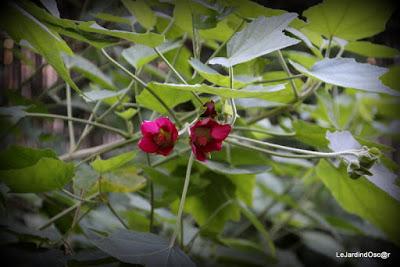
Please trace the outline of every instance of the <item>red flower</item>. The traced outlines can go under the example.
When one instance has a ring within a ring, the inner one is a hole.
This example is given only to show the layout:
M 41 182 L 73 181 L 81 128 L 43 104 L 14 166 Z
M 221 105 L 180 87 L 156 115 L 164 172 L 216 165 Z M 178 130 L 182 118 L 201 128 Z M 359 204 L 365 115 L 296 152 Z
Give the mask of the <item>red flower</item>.
M 207 108 L 201 116 L 202 117 L 209 117 L 213 118 L 217 116 L 217 113 L 215 109 L 215 104 L 213 100 L 210 101 L 205 103 L 203 106 Z
M 178 137 L 178 132 L 175 126 L 169 119 L 165 117 L 161 117 L 153 121 L 144 121 L 141 125 L 141 131 L 143 136 L 139 142 L 138 145 L 141 150 L 148 153 L 154 153 L 166 156 L 171 152 Z
M 209 157 L 209 153 L 213 151 L 220 151 L 222 148 L 222 143 L 231 131 L 231 126 L 228 124 L 220 124 L 214 120 L 210 118 L 206 118 L 198 121 L 190 128 L 190 141 L 193 153 L 195 154 L 197 160 L 204 161 Z

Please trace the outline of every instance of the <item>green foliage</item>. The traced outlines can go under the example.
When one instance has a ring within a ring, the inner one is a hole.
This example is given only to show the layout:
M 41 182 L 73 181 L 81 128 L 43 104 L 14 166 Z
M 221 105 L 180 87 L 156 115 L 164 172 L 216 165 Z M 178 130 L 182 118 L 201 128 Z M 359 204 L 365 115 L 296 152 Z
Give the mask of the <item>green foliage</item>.
M 372 36 L 383 31 L 386 23 L 393 11 L 393 5 L 390 1 L 356 0 L 346 1 L 348 0 L 324 0 L 323 3 L 314 6 L 305 11 L 303 14 L 307 19 L 308 24 L 306 28 L 312 31 L 314 31 L 323 35 L 328 39 L 335 36 L 348 40 L 356 40 Z
M 7 3 L 1 13 L 5 58 L 11 52 L 14 60 L 20 60 L 24 81 L 6 81 L 7 92 L 0 99 L 8 105 L 0 108 L 1 136 L 5 143 L 23 143 L 24 147 L 4 145 L 7 149 L 0 152 L 0 211 L 8 216 L 1 224 L 2 249 L 40 257 L 40 265 L 56 266 L 49 254 L 64 266 L 124 266 L 128 265 L 205 266 L 307 266 L 317 263 L 332 266 L 343 265 L 333 252 L 351 248 L 359 251 L 370 250 L 369 245 L 387 251 L 399 245 L 400 191 L 397 143 L 400 139 L 398 131 L 400 68 L 394 63 L 399 50 L 387 46 L 387 35 L 379 35 L 379 45 L 373 36 L 383 31 L 394 9 L 389 1 L 326 0 L 305 10 L 302 15 L 268 7 L 249 0 L 194 1 L 190 0 L 164 1 L 151 0 L 93 1 L 63 3 L 52 0 L 31 1 L 21 0 Z M 214 100 L 216 115 L 213 119 L 220 124 L 230 124 L 231 131 L 220 147 L 216 145 L 206 161 L 192 161 L 191 145 L 216 140 L 228 126 L 192 131 L 191 127 L 205 116 L 210 100 Z M 142 151 L 143 142 L 152 142 L 163 148 L 170 136 L 165 125 L 150 138 L 141 123 L 167 116 L 175 125 L 179 134 L 172 152 L 166 156 Z M 37 76 L 43 71 L 36 68 L 31 77 L 25 77 L 25 70 L 35 66 L 29 55 L 29 49 L 42 57 L 41 61 L 52 66 L 62 81 L 45 89 L 36 86 Z M 14 76 L 15 65 L 4 65 L 5 77 Z M 10 50 L 9 37 L 15 42 Z M 75 89 L 71 96 L 67 85 Z M 54 123 L 41 123 L 50 118 Z M 312 262 L 308 255 L 314 251 Z
M 65 163 L 57 158 L 56 154 L 50 150 L 39 150 L 17 146 L 12 146 L 0 153 L 0 160 L 1 164 L 0 171 L 0 180 L 3 182 L 14 192 L 26 193 L 31 192 L 45 192 L 63 188 L 72 178 L 74 171 L 74 166 L 70 163 Z

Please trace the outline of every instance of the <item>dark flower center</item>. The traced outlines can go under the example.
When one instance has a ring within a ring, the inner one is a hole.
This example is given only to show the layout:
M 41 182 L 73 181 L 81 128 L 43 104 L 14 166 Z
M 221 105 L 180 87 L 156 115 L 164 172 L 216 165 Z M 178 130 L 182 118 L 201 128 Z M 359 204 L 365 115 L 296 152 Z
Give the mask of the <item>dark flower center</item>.
M 164 147 L 170 145 L 171 141 L 171 133 L 164 130 L 165 129 L 160 128 L 159 133 L 155 135 L 154 135 L 153 139 L 155 143 L 159 146 Z
M 210 141 L 211 137 L 210 132 L 210 128 L 202 127 L 200 127 L 195 129 L 195 139 L 194 141 L 197 145 L 204 146 Z

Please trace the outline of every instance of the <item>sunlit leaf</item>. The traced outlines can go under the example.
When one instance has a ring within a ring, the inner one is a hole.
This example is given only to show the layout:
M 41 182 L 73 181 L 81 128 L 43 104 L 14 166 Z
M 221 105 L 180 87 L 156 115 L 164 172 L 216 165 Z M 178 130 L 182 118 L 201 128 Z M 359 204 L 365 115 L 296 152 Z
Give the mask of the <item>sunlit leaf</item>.
M 84 98 L 86 102 L 94 102 L 100 100 L 104 100 L 119 96 L 121 96 L 130 90 L 129 88 L 128 88 L 117 91 L 105 90 L 94 90 L 86 92 Z
M 307 19 L 308 24 L 306 28 L 324 35 L 327 39 L 334 36 L 349 40 L 356 40 L 372 36 L 384 30 L 386 22 L 390 17 L 394 10 L 393 3 L 385 0 L 381 1 L 367 0 L 354 0 L 350 1 L 346 0 L 324 0 L 323 3 L 318 4 L 308 9 L 302 13 Z
M 141 67 L 150 62 L 158 57 L 158 55 L 153 48 L 143 45 L 138 44 L 131 47 L 123 50 L 121 54 L 125 60 L 137 69 Z M 175 49 L 182 45 L 180 41 L 174 42 L 168 41 L 156 47 L 163 54 L 170 51 Z
M 115 112 L 116 114 L 125 120 L 129 121 L 131 119 L 137 114 L 138 110 L 133 108 L 129 108 L 125 110 L 120 112 Z
M 294 68 L 300 72 L 306 75 L 330 84 L 378 93 L 384 93 L 392 95 L 399 96 L 400 94 L 397 92 L 384 85 L 379 79 L 383 74 L 387 72 L 387 68 L 380 67 L 365 63 L 359 63 L 351 58 L 335 58 L 331 59 L 327 58 L 317 62 L 313 66 L 310 70 L 307 69 L 301 65 L 292 61 L 289 61 Z
M 357 54 L 368 57 L 387 58 L 392 58 L 400 54 L 399 50 L 398 50 L 394 48 L 379 44 L 375 44 L 367 41 L 352 41 L 354 42 L 350 42 L 345 46 L 345 50 Z
M 214 58 L 209 61 L 210 64 L 219 64 L 228 67 L 245 62 L 280 49 L 299 43 L 297 39 L 290 38 L 283 33 L 283 31 L 293 19 L 294 19 L 298 16 L 294 13 L 287 13 L 282 15 L 268 18 L 260 17 L 248 24 L 246 28 L 234 35 L 227 44 L 227 58 L 219 57 Z
M 99 158 L 92 162 L 91 165 L 93 169 L 100 173 L 103 173 L 111 171 L 116 169 L 122 166 L 130 161 L 135 158 L 136 154 L 136 152 L 127 152 L 105 160 L 99 159 Z
M 385 192 L 363 177 L 356 180 L 350 178 L 347 174 L 346 167 L 342 165 L 339 169 L 335 168 L 327 160 L 321 160 L 317 166 L 316 170 L 318 176 L 329 190 L 341 206 L 347 211 L 357 215 L 367 220 L 379 228 L 386 234 L 388 238 L 399 244 L 400 240 L 399 238 L 400 234 L 397 224 L 400 223 L 399 211 L 400 209 L 400 203 Z
M 157 21 L 157 18 L 154 13 L 144 0 L 122 0 L 122 2 L 132 15 L 134 15 L 138 22 L 147 29 L 151 30 L 155 25 Z

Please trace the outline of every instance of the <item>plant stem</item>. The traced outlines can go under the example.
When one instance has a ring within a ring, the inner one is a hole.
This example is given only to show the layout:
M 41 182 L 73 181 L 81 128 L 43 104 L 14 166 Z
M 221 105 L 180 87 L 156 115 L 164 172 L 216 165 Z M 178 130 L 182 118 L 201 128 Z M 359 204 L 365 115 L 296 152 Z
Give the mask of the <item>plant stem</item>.
M 74 150 L 75 146 L 75 139 L 73 122 L 72 120 L 68 120 L 69 139 L 69 152 L 71 152 Z M 72 114 L 71 95 L 71 89 L 69 84 L 67 82 L 66 85 L 66 93 L 67 111 L 67 116 L 70 118 L 72 118 Z
M 265 118 L 275 116 L 282 113 L 283 112 L 293 109 L 295 105 L 299 104 L 307 98 L 312 94 L 318 89 L 322 82 L 318 82 L 314 83 L 311 83 L 307 89 L 303 90 L 301 94 L 298 99 L 294 99 L 287 104 L 288 105 L 278 107 L 268 111 L 253 118 L 247 121 L 247 124 L 253 124 Z
M 34 117 L 49 118 L 66 120 L 68 121 L 72 121 L 84 124 L 88 124 L 114 132 L 126 138 L 130 138 L 130 134 L 120 129 L 109 126 L 104 124 L 93 122 L 86 120 L 77 118 L 54 114 L 38 113 L 26 113 L 25 116 L 30 117 Z
M 288 77 L 292 77 L 292 74 L 286 63 L 286 62 L 283 56 L 281 51 L 279 49 L 277 52 L 279 61 L 282 67 L 288 76 Z M 293 80 L 294 79 L 289 79 L 296 101 L 299 97 L 298 91 L 296 85 Z
M 253 84 L 257 84 L 272 83 L 277 82 L 290 80 L 297 79 L 304 77 L 306 76 L 303 74 L 298 74 L 296 75 L 291 75 L 293 76 L 277 79 L 265 80 L 257 81 L 253 82 Z
M 183 214 L 183 210 L 185 203 L 190 181 L 191 172 L 194 160 L 194 155 L 195 154 L 191 153 L 189 159 L 187 167 L 184 185 L 180 202 L 178 212 L 176 223 L 176 227 L 174 232 L 171 238 L 169 246 L 170 247 L 172 248 L 174 246 L 177 235 L 182 227 L 181 223 L 181 219 Z M 181 240 L 183 240 L 183 232 L 181 237 Z
M 235 125 L 234 130 L 245 131 L 261 133 L 274 136 L 280 136 L 289 137 L 294 136 L 297 134 L 293 132 L 287 133 L 282 133 L 274 132 L 262 129 L 253 128 L 245 127 L 236 126 Z
M 123 95 L 119 97 L 117 101 L 114 103 L 105 111 L 97 118 L 96 117 L 95 122 L 100 122 L 111 112 L 119 105 L 120 105 L 124 98 L 129 94 L 129 90 L 127 90 Z M 93 129 L 93 126 L 86 125 L 80 137 L 76 146 L 75 147 L 74 152 L 78 148 L 86 136 L 88 136 Z M 101 103 L 101 101 L 98 101 L 92 113 L 89 118 L 89 122 L 93 119 L 94 115 Z M 133 79 L 130 84 L 129 83 L 128 88 L 131 88 L 134 82 Z
M 233 116 L 231 122 L 229 123 L 233 126 L 236 120 L 237 116 L 237 111 L 235 103 L 233 98 L 230 98 L 230 101 L 232 109 Z M 234 79 L 233 68 L 231 65 L 229 68 L 229 73 L 230 89 L 233 90 L 234 90 Z
M 266 149 L 243 143 L 242 143 L 230 138 L 229 138 L 225 140 L 226 142 L 252 150 L 258 151 L 264 153 L 274 156 L 286 158 L 301 158 L 305 159 L 320 158 L 330 158 L 348 154 L 347 152 L 345 153 L 337 152 L 339 153 L 333 152 L 335 153 L 325 153 L 325 155 L 302 154 L 290 154 L 277 152 L 273 150 Z
M 77 208 L 82 204 L 82 201 L 79 201 L 70 207 L 66 209 L 49 219 L 49 221 L 48 221 L 40 227 L 39 226 L 39 230 L 42 230 L 50 226 L 51 224 L 59 219 L 72 211 Z M 92 195 L 85 199 L 85 201 L 89 201 L 98 196 L 98 193 L 96 193 Z
M 168 60 L 159 50 L 159 49 L 155 47 L 154 49 L 155 51 L 162 59 L 167 65 L 170 69 L 178 78 L 181 82 L 187 85 L 188 84 L 186 81 L 174 67 Z M 195 92 L 191 92 L 192 94 L 195 98 L 200 104 L 202 107 L 203 103 L 202 100 L 200 98 Z
M 180 122 L 176 116 L 173 110 L 152 90 L 147 84 L 134 74 L 120 64 L 116 61 L 106 52 L 104 48 L 100 50 L 102 51 L 102 52 L 106 57 L 106 58 L 119 68 L 129 76 L 137 82 L 147 90 L 167 111 L 175 121 L 178 126 L 180 127 L 182 126 Z
M 82 202 L 86 202 L 95 203 L 95 202 L 90 200 L 84 199 L 72 193 L 65 189 L 62 189 L 62 192 L 66 194 L 68 196 L 76 200 L 78 200 Z
M 100 154 L 105 153 L 125 145 L 135 142 L 140 139 L 140 135 L 136 135 L 128 139 L 122 139 L 109 143 L 89 148 L 79 150 L 73 153 L 68 153 L 60 156 L 58 157 L 62 160 L 71 160 L 83 158 L 87 156 L 89 156 L 90 157 L 83 161 L 85 161 L 89 160 L 94 157 L 95 157 Z
M 300 149 L 291 147 L 284 146 L 276 144 L 244 137 L 230 134 L 230 137 L 233 138 L 244 141 L 250 142 L 261 145 L 269 147 L 288 151 L 296 153 L 299 153 L 307 155 L 311 155 L 319 157 L 335 157 L 343 155 L 350 155 L 358 157 L 361 150 L 348 150 L 337 152 L 321 152 L 309 150 Z
M 107 201 L 107 206 L 112 213 L 119 221 L 128 231 L 129 229 L 129 227 L 128 226 L 118 214 L 109 201 Z

